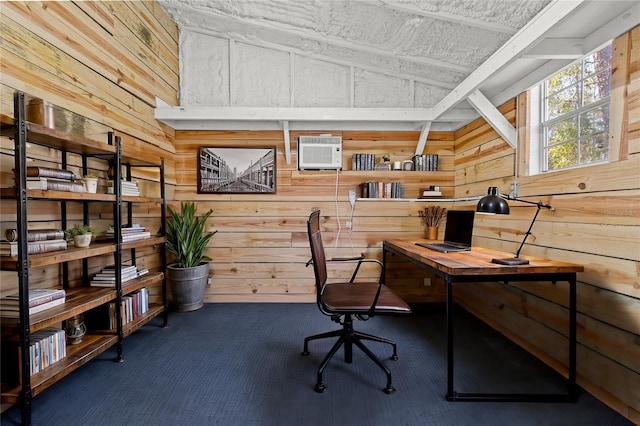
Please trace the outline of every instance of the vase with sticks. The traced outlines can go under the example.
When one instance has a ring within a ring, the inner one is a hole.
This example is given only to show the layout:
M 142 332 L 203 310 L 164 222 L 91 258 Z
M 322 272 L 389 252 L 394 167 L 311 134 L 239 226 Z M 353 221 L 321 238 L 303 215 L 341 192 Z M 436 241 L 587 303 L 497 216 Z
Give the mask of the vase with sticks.
M 436 240 L 438 235 L 438 227 L 441 221 L 446 215 L 446 209 L 439 206 L 428 206 L 423 209 L 418 211 L 420 217 L 425 228 L 425 238 L 431 240 Z

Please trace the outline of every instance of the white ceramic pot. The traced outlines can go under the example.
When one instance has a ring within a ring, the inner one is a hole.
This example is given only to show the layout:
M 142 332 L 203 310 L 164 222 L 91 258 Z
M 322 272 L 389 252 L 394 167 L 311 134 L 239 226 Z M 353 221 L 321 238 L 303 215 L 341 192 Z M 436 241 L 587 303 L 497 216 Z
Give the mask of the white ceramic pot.
M 90 193 L 95 193 L 97 192 L 97 188 L 98 180 L 97 178 L 85 178 L 83 179 L 87 192 Z
M 92 234 L 81 234 L 83 235 L 78 235 L 74 236 L 74 246 L 77 247 L 82 248 L 87 247 L 90 245 L 92 238 Z

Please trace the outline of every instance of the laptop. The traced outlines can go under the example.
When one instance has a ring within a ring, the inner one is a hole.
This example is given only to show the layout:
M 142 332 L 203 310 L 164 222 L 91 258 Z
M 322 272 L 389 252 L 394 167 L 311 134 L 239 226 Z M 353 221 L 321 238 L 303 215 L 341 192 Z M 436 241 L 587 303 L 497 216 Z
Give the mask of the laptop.
M 472 210 L 448 210 L 445 228 L 444 242 L 440 243 L 416 243 L 417 245 L 441 252 L 445 253 L 452 252 L 467 251 L 471 250 L 471 245 L 474 216 L 475 212 Z

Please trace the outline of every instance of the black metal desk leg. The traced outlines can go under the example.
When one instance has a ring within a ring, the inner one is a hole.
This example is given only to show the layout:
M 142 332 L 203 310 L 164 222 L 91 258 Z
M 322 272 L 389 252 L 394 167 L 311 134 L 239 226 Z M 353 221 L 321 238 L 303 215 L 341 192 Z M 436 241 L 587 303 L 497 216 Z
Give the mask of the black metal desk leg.
M 453 300 L 453 281 L 447 276 L 446 283 L 447 294 L 446 311 L 447 344 L 447 388 L 446 399 L 449 401 L 455 401 L 454 382 L 454 344 L 453 340 L 454 336 L 453 329 L 453 309 L 454 305 Z

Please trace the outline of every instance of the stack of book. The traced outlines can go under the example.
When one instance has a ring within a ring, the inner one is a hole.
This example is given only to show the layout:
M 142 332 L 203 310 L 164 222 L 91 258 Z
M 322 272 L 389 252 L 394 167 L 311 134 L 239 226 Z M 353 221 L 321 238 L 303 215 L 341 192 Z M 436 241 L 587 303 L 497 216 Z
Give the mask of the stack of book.
M 424 190 L 422 193 L 421 199 L 422 198 L 434 197 L 438 197 L 442 196 L 442 192 L 438 190 Z
M 151 237 L 151 233 L 144 228 L 138 224 L 134 224 L 133 226 L 129 227 L 122 227 L 121 230 L 122 242 L 124 243 L 131 242 L 139 240 L 147 239 Z M 107 231 L 106 236 L 110 238 L 114 238 L 114 230 L 111 226 Z
M 121 181 L 121 196 L 140 196 L 138 185 L 138 183 L 134 181 Z M 114 188 L 113 181 L 108 181 L 107 194 L 114 194 Z
M 375 170 L 375 154 L 360 153 L 352 154 L 352 170 Z
M 74 173 L 64 169 L 57 169 L 35 166 L 27 167 L 27 189 L 34 189 L 58 191 L 71 192 L 86 192 L 86 188 L 83 182 L 77 181 Z
M 29 315 L 34 314 L 65 303 L 66 297 L 66 292 L 62 289 L 31 289 L 29 292 Z M 1 316 L 7 318 L 18 318 L 19 316 L 20 303 L 18 294 L 11 294 L 0 299 L 0 306 Z
M 91 286 L 98 287 L 110 287 L 115 288 L 116 281 L 114 265 L 110 265 L 103 268 L 101 272 L 95 275 L 90 283 Z M 148 273 L 148 269 L 142 269 L 138 270 L 134 265 L 131 266 L 123 265 L 121 267 L 121 283 L 123 283 L 135 279 Z
M 366 182 L 361 185 L 361 194 L 362 198 L 402 198 L 402 186 L 401 182 L 383 182 L 379 181 L 377 182 Z
M 123 304 L 122 308 L 123 324 L 136 320 L 140 316 L 148 311 L 148 291 L 146 287 L 122 297 Z
M 40 230 L 31 230 L 27 231 L 27 247 L 28 254 L 33 254 L 64 250 L 67 249 L 67 242 L 64 238 L 64 231 L 56 229 L 44 229 Z M 0 241 L 0 256 L 18 256 L 18 251 L 17 230 L 13 229 L 8 229 L 5 233 L 6 240 Z
M 66 356 L 66 336 L 64 330 L 53 328 L 45 328 L 30 335 L 30 343 L 29 347 L 30 355 L 30 374 L 35 374 L 54 363 L 60 360 Z
M 438 154 L 424 154 L 422 155 L 414 155 L 413 159 L 416 171 L 438 171 L 438 158 L 439 160 Z
M 148 311 L 149 307 L 149 295 L 148 290 L 146 287 L 124 296 L 121 302 L 121 315 L 123 324 L 133 321 Z M 107 330 L 116 328 L 116 306 L 114 301 L 100 306 L 86 313 L 85 314 L 85 323 L 90 330 Z

